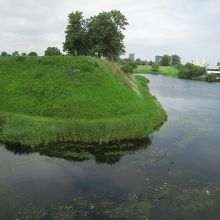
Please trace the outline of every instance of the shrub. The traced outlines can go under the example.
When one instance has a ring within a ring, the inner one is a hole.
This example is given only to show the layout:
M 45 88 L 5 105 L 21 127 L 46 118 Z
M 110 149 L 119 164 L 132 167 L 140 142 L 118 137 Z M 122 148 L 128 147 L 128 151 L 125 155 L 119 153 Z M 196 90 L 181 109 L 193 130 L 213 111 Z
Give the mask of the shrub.
M 207 75 L 205 79 L 206 79 L 207 82 L 220 82 L 220 74 L 216 74 L 215 73 Z
M 123 61 L 123 65 L 121 66 L 121 70 L 126 73 L 133 73 L 133 70 L 137 68 L 137 66 L 135 62 L 128 59 L 129 60 L 125 60 Z
M 125 65 L 121 67 L 121 70 L 125 73 L 132 73 L 133 72 L 133 68 L 132 67 L 128 65 Z
M 160 67 L 159 63 L 154 63 L 152 66 L 152 71 L 157 72 L 158 72 Z

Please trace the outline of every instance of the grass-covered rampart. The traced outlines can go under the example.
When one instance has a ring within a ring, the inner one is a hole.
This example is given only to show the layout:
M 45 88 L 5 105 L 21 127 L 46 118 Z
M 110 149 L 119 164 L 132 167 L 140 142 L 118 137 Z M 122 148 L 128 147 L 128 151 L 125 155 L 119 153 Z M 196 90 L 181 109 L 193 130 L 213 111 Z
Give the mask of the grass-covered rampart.
M 166 114 L 159 104 L 150 94 L 143 79 L 133 77 L 125 74 L 114 64 L 106 61 L 90 57 L 27 57 L 23 59 L 19 59 L 14 57 L 4 57 L 0 58 L 0 88 L 1 92 L 0 101 L 0 140 L 7 143 L 27 145 L 34 147 L 43 144 L 58 142 L 103 143 L 114 142 L 145 137 L 149 133 L 153 131 L 165 121 Z

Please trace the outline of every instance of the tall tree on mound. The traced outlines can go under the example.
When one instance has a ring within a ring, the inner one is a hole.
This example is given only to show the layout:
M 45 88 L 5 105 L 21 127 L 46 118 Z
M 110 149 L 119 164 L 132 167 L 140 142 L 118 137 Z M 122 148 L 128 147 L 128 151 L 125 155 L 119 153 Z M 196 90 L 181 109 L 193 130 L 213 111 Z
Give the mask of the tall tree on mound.
M 84 19 L 82 12 L 77 11 L 70 14 L 69 17 L 69 23 L 66 30 L 66 38 L 64 44 L 64 50 L 70 54 L 75 55 L 96 55 L 100 57 L 105 57 L 111 60 L 117 58 L 124 53 L 124 42 L 123 44 L 124 36 L 122 32 L 128 24 L 126 17 L 119 11 L 113 10 L 114 11 L 100 13 L 96 16 L 92 17 L 89 19 Z
M 88 55 L 89 46 L 88 37 L 87 24 L 87 20 L 84 19 L 83 14 L 82 12 L 77 11 L 69 14 L 68 19 L 69 17 L 69 23 L 67 27 L 65 32 L 66 36 L 65 37 L 65 41 L 63 45 L 63 49 L 69 54 L 76 55 Z
M 92 51 L 100 57 L 101 56 L 108 58 L 110 60 L 112 60 L 118 57 L 125 52 L 124 47 L 124 42 L 123 44 L 124 36 L 121 30 L 125 30 L 125 29 L 128 24 L 127 20 L 123 14 L 122 15 L 120 11 L 111 11 L 109 12 L 103 12 L 94 17 L 90 18 L 89 27 L 89 37 L 90 35 L 93 48 L 92 46 Z

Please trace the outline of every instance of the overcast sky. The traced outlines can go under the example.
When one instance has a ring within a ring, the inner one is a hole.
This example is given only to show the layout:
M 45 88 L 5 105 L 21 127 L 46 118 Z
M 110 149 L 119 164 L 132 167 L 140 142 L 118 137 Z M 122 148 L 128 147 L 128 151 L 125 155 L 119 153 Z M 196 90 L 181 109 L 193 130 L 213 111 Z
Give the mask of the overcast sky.
M 134 52 L 135 56 L 144 59 L 154 59 L 154 55 L 169 54 L 179 54 L 183 59 L 183 61 L 188 61 L 204 57 L 210 63 L 214 63 L 220 60 L 220 0 L 119 0 L 113 0 L 109 1 L 103 0 L 0 0 L 0 51 L 12 52 L 16 50 L 23 52 L 35 51 L 42 55 L 47 46 L 55 46 L 62 49 L 62 44 L 64 40 L 64 33 L 67 23 L 67 17 L 70 12 L 79 10 L 84 12 L 85 17 L 91 16 L 103 11 L 109 11 L 113 9 L 120 10 L 127 18 L 130 24 L 125 33 L 126 54 Z

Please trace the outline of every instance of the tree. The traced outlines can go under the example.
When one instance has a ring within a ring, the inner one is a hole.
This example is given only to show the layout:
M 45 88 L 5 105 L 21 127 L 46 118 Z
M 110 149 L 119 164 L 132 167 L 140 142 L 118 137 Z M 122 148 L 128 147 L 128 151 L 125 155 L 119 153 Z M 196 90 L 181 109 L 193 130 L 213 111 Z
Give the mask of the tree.
M 119 63 L 123 65 L 129 63 L 130 62 L 134 62 L 128 58 L 124 58 L 124 59 L 119 60 Z
M 169 66 L 171 63 L 171 57 L 167 55 L 163 55 L 165 56 L 162 56 L 160 63 L 161 66 Z
M 45 56 L 61 56 L 62 54 L 58 48 L 56 47 L 48 47 L 45 52 Z
M 142 60 L 139 58 L 138 57 L 135 61 L 136 65 L 142 65 Z
M 153 61 L 149 61 L 149 65 L 151 66 L 155 63 Z
M 172 55 L 171 58 L 171 65 L 180 65 L 181 63 L 181 58 L 177 55 Z
M 126 29 L 126 27 L 128 24 L 126 17 L 119 11 L 113 10 L 115 11 L 105 12 L 99 13 L 98 15 L 91 18 L 90 19 L 88 26 L 89 24 L 89 35 L 91 40 L 92 48 L 92 52 L 100 57 L 102 56 L 107 58 L 111 60 L 115 59 L 121 55 L 124 54 L 125 50 L 124 49 L 125 47 L 123 42 L 124 38 L 122 31 Z
M 195 65 L 191 63 L 188 63 L 184 65 L 180 65 L 179 68 L 179 75 L 178 73 L 179 78 L 190 79 L 192 79 L 206 74 L 206 68 Z
M 125 52 L 123 40 L 124 40 L 124 36 L 122 32 L 128 24 L 127 20 L 121 12 L 116 10 L 113 10 L 109 12 L 103 12 L 95 16 L 88 19 L 84 19 L 82 12 L 76 11 L 69 14 L 68 24 L 65 33 L 65 41 L 63 45 L 63 49 L 69 54 L 76 55 L 96 55 L 99 57 L 105 57 L 111 60 L 116 59 Z
M 16 51 L 12 53 L 12 56 L 20 56 L 19 52 L 17 51 Z
M 132 61 L 128 59 L 129 60 L 125 61 L 125 63 L 121 66 L 121 70 L 126 73 L 132 73 L 134 69 L 138 68 L 137 67 L 136 62 Z
M 29 53 L 28 56 L 37 56 L 39 55 L 35 52 L 33 51 Z
M 26 53 L 22 53 L 22 54 L 20 55 L 24 57 L 28 55 Z
M 145 61 L 142 61 L 141 65 L 148 65 L 148 63 L 145 59 Z
M 1 51 L 1 56 L 8 56 L 7 52 L 3 51 L 2 53 Z
M 68 24 L 65 33 L 65 41 L 63 45 L 63 49 L 69 54 L 76 55 L 88 55 L 89 49 L 89 38 L 88 34 L 87 27 L 88 20 L 85 20 L 83 16 L 82 12 L 77 11 L 69 14 L 68 18 Z

